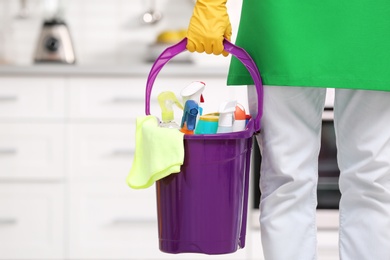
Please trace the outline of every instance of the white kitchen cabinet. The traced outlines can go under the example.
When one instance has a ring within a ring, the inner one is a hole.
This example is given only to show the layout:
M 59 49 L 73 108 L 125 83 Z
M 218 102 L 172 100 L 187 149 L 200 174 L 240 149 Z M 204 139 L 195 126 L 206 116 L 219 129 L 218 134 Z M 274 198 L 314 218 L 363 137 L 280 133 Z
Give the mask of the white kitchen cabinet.
M 65 154 L 64 125 L 57 123 L 0 123 L 0 180 L 16 180 L 26 181 L 27 180 L 57 180 L 64 179 L 65 175 L 65 165 L 64 158 Z
M 115 182 L 120 184 L 124 183 L 127 175 L 130 171 L 135 149 L 135 123 L 103 123 L 80 124 L 69 124 L 67 128 L 69 159 L 69 178 L 73 181 L 83 181 L 87 183 L 96 182 Z
M 65 82 L 64 78 L 10 77 L 0 77 L 0 259 L 60 259 L 64 257 L 65 229 L 64 223 L 65 205 L 65 181 L 66 175 L 65 148 Z
M 115 119 L 122 119 L 126 120 L 133 119 L 140 115 L 144 114 L 144 100 L 145 78 L 74 78 L 69 81 L 70 98 L 69 103 L 70 117 L 73 119 L 106 119 L 110 120 Z
M 64 252 L 64 184 L 59 182 L 49 183 L 18 183 L 0 182 L 0 259 L 62 259 Z
M 65 91 L 65 81 L 58 78 L 46 78 L 24 77 L 20 78 L 12 77 L 2 77 L 0 80 L 0 119 L 25 119 L 29 118 L 50 119 L 59 119 L 64 118 L 65 108 L 65 101 L 64 97 Z
M 143 190 L 133 190 L 128 188 L 124 180 L 120 183 L 74 183 L 69 187 L 70 203 L 69 215 L 70 227 L 70 252 L 69 257 L 72 259 L 94 259 L 98 258 L 111 259 L 130 259 L 136 255 L 149 254 L 155 247 L 151 241 L 155 241 L 157 234 L 156 221 L 157 217 L 156 208 L 155 191 L 154 186 Z

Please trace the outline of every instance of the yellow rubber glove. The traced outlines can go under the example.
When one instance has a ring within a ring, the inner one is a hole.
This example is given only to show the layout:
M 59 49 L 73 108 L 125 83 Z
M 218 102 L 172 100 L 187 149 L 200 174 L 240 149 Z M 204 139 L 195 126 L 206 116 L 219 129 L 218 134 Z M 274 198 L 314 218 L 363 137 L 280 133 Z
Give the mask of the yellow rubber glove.
M 188 41 L 186 46 L 189 51 L 192 52 L 196 51 L 200 53 L 205 52 L 209 54 L 221 55 L 221 52 L 224 56 L 228 56 L 228 52 L 224 51 L 223 42 L 224 37 L 230 41 L 232 33 L 232 30 L 230 21 L 226 6 L 226 0 L 197 0 L 193 12 L 188 29 L 187 34 Z

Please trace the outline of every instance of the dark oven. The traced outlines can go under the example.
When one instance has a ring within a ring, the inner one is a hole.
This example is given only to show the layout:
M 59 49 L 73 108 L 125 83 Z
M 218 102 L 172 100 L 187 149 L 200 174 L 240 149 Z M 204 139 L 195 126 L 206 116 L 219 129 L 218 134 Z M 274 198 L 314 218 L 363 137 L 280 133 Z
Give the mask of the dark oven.
M 327 106 L 324 111 L 322 123 L 321 146 L 319 157 L 319 177 L 317 189 L 317 194 L 318 204 L 317 209 L 338 209 L 340 197 L 341 195 L 339 191 L 338 180 L 340 172 L 337 163 L 337 154 L 333 118 L 333 106 Z M 252 192 L 253 203 L 252 207 L 255 209 L 259 209 L 260 198 L 259 181 L 260 177 L 261 155 L 256 140 L 254 142 L 253 155 L 255 159 L 253 160 L 252 177 L 253 183 Z

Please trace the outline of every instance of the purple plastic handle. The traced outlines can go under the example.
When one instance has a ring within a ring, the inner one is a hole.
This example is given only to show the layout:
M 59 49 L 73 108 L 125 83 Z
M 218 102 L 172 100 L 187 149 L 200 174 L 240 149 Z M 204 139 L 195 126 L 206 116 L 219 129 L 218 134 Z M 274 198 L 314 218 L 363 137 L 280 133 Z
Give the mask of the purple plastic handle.
M 261 78 L 257 66 L 247 52 L 243 49 L 233 44 L 225 39 L 223 43 L 225 50 L 233 55 L 244 64 L 253 79 L 257 93 L 258 98 L 257 107 L 257 115 L 251 115 L 253 117 L 255 116 L 254 125 L 254 129 L 257 133 L 260 129 L 260 120 L 262 116 L 263 112 L 263 87 Z M 150 101 L 153 85 L 158 74 L 166 63 L 167 63 L 174 57 L 182 52 L 186 50 L 187 38 L 185 38 L 178 43 L 169 47 L 163 51 L 154 63 L 148 76 L 147 81 L 145 99 L 146 100 L 145 107 L 145 111 L 146 115 L 150 115 Z

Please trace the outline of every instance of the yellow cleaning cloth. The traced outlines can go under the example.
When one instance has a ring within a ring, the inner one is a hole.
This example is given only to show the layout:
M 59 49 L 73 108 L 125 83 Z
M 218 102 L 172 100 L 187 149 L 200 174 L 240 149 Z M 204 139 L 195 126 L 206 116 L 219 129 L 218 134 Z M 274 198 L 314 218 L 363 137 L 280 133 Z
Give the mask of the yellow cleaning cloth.
M 183 163 L 184 159 L 184 134 L 179 131 L 180 130 L 159 127 L 158 119 L 154 116 L 146 116 L 138 117 L 136 121 L 136 132 L 135 153 L 132 167 L 128 176 L 127 177 L 127 184 L 132 188 L 137 189 L 141 189 L 149 187 L 154 184 L 154 182 L 171 174 L 174 173 L 180 172 L 180 167 Z

